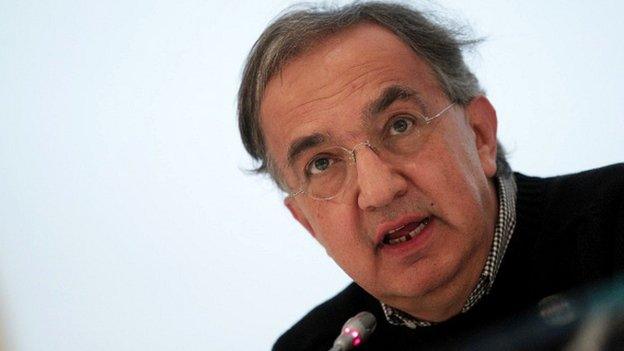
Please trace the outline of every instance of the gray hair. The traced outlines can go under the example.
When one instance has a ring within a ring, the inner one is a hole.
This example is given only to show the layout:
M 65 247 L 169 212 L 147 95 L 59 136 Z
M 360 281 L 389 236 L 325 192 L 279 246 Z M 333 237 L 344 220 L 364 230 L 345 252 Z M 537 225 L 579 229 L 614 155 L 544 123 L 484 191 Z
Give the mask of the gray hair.
M 443 91 L 450 101 L 466 106 L 474 97 L 484 94 L 477 79 L 464 62 L 462 50 L 479 42 L 479 39 L 465 38 L 464 30 L 438 23 L 421 12 L 402 4 L 375 2 L 358 2 L 338 8 L 308 6 L 304 8 L 295 8 L 283 14 L 265 29 L 252 48 L 245 65 L 242 80 L 238 94 L 238 110 L 239 128 L 244 146 L 253 159 L 261 164 L 253 171 L 260 173 L 269 173 L 282 189 L 286 187 L 281 182 L 281 177 L 266 150 L 265 143 L 260 125 L 260 109 L 262 96 L 269 80 L 283 68 L 285 64 L 315 43 L 346 28 L 362 22 L 371 22 L 389 29 L 414 50 L 415 53 L 430 65 Z M 499 175 L 509 175 L 511 171 L 506 159 L 502 146 L 498 142 L 497 162 Z

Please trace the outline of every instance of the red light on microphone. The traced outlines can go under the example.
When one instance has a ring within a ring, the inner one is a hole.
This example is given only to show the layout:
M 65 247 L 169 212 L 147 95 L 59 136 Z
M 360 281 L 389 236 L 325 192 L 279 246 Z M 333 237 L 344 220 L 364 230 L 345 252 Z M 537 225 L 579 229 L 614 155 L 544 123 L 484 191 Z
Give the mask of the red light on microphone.
M 357 337 L 352 341 L 353 346 L 358 346 L 361 342 L 361 338 Z

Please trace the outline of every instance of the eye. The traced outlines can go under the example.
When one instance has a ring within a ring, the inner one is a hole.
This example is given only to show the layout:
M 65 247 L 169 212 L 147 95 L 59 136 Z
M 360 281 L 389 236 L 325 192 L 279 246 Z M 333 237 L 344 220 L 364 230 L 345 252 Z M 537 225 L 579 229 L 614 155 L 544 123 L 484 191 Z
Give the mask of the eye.
M 388 132 L 391 136 L 405 134 L 409 132 L 414 126 L 414 121 L 410 118 L 403 116 L 393 119 L 388 127 Z
M 319 156 L 313 159 L 307 164 L 306 169 L 306 175 L 316 175 L 325 172 L 331 165 L 335 163 L 335 160 L 329 156 L 323 155 L 324 156 Z

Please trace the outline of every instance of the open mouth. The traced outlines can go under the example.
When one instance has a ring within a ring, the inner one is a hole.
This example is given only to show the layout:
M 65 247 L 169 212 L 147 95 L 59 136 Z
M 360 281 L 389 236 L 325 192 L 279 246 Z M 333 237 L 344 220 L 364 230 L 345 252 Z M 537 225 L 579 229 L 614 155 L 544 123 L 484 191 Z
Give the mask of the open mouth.
M 418 235 L 427 225 L 430 221 L 430 217 L 427 217 L 417 222 L 411 222 L 389 231 L 385 235 L 382 240 L 382 243 L 386 245 L 394 245 L 406 242 L 412 239 Z

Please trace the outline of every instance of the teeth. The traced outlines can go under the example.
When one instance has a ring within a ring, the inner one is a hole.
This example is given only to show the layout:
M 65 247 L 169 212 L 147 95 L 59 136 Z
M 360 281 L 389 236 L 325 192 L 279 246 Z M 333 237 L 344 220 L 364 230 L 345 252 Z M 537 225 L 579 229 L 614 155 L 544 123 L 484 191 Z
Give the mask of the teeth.
M 403 225 L 399 227 L 391 230 L 387 233 L 390 234 L 394 233 L 399 230 L 405 227 L 405 225 Z
M 416 228 L 407 234 L 401 237 L 395 239 L 391 239 L 387 240 L 387 244 L 392 245 L 405 242 L 413 238 L 423 230 L 425 226 L 429 223 L 429 218 L 425 218 Z M 400 229 L 404 227 L 405 225 L 398 228 L 388 232 L 390 233 L 390 234 L 395 232 Z

